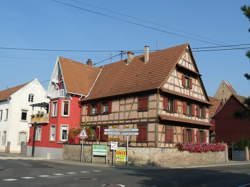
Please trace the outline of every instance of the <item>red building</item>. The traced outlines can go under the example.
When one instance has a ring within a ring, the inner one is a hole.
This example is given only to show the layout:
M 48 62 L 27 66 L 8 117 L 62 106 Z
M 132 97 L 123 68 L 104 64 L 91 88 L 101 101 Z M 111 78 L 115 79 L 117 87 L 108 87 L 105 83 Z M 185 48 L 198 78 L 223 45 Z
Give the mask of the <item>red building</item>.
M 80 98 L 88 94 L 89 90 L 94 82 L 98 72 L 97 68 L 90 66 L 92 61 L 88 61 L 88 64 L 83 64 L 64 58 L 59 57 L 54 68 L 49 85 L 47 94 L 50 99 L 48 114 L 47 115 L 46 110 L 41 110 L 40 114 L 34 114 L 32 120 L 32 126 L 30 129 L 30 139 L 27 146 L 27 154 L 32 156 L 32 151 L 34 156 L 49 158 L 62 158 L 64 143 L 68 141 L 69 130 L 80 126 L 80 111 L 81 107 L 79 103 Z M 41 104 L 38 104 L 33 107 L 45 107 Z
M 213 112 L 212 119 L 212 124 L 214 124 L 214 128 L 215 132 L 215 138 L 217 142 L 225 142 L 229 144 L 234 143 L 245 137 L 250 137 L 250 120 L 244 119 L 239 119 L 235 117 L 235 112 L 242 110 L 245 108 L 244 103 L 245 98 L 241 96 L 235 95 L 234 94 L 222 105 L 224 106 L 221 105 L 219 100 L 213 102 L 213 107 L 209 109 L 214 111 L 211 112 Z

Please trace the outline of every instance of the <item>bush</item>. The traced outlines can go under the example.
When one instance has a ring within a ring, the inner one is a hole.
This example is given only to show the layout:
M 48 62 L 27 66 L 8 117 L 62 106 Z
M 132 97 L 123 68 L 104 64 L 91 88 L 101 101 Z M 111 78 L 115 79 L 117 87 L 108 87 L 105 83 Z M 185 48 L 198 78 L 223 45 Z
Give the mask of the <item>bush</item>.
M 201 144 L 195 143 L 189 143 L 185 144 L 179 143 L 175 146 L 177 147 L 179 151 L 184 151 L 195 152 L 199 153 L 197 152 L 206 152 L 213 151 L 211 152 L 225 151 L 225 144 L 219 143 L 205 143 Z

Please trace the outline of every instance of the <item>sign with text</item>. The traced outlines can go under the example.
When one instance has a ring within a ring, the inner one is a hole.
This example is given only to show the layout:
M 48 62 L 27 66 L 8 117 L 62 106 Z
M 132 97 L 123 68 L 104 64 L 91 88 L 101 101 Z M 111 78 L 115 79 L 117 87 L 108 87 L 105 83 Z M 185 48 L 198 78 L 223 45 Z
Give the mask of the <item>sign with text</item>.
M 107 145 L 92 145 L 92 155 L 95 156 L 107 156 L 107 147 L 108 149 Z
M 111 150 L 117 150 L 118 146 L 118 142 L 112 141 L 111 142 Z
M 124 147 L 118 147 L 115 154 L 115 158 L 116 162 L 126 162 L 127 160 L 126 154 L 127 156 L 126 152 L 126 148 Z
M 116 128 L 114 129 L 105 129 L 104 132 L 105 135 L 138 135 L 139 132 L 137 128 L 130 128 L 120 129 Z

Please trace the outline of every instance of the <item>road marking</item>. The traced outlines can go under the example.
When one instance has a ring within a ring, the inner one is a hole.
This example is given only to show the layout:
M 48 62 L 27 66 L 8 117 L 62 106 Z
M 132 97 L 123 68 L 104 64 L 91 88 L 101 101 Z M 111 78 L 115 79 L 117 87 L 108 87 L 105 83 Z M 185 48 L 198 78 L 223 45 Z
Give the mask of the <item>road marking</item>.
M 81 171 L 79 172 L 84 174 L 86 173 L 89 173 L 89 171 Z
M 248 184 L 244 184 L 237 187 L 249 187 L 250 185 L 250 183 L 246 183 Z
M 56 173 L 52 175 L 56 176 L 63 176 L 65 174 L 59 173 Z
M 76 174 L 76 172 L 67 172 L 67 174 L 74 175 L 72 174 Z
M 103 184 L 102 187 L 125 187 L 125 185 L 121 184 Z
M 4 179 L 2 180 L 8 182 L 17 181 L 17 179 L 11 178 L 9 179 Z
M 101 172 L 101 170 L 93 170 L 93 172 L 97 172 L 95 173 Z
M 49 175 L 39 175 L 38 177 L 44 178 L 49 177 Z
M 19 177 L 22 179 L 28 179 L 26 180 L 30 179 L 33 179 L 35 177 Z

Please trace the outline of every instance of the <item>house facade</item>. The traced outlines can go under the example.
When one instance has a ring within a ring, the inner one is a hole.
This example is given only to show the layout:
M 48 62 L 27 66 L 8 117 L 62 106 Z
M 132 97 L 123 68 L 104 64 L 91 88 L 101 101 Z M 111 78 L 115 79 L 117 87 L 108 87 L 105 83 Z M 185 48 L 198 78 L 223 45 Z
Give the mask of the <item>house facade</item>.
M 128 59 L 100 67 L 100 72 L 88 95 L 82 99 L 81 121 L 83 126 L 87 129 L 89 136 L 85 143 L 104 143 L 111 139 L 118 139 L 121 144 L 125 142 L 126 136 L 108 136 L 104 134 L 104 129 L 109 128 L 139 128 L 139 136 L 131 136 L 129 140 L 131 146 L 158 147 L 173 147 L 177 143 L 185 143 L 208 142 L 209 130 L 210 126 L 208 109 L 210 105 L 208 97 L 190 47 L 189 45 L 182 45 L 151 53 L 146 45 L 144 55 L 135 57 L 128 53 Z
M 35 79 L 30 82 L 14 87 L 10 88 L 0 91 L 0 151 L 2 152 L 21 153 L 21 147 L 25 145 L 29 138 L 29 129 L 30 117 L 32 113 L 32 108 L 30 105 L 36 102 L 43 102 L 46 98 L 46 93 L 43 87 L 37 79 Z
M 92 67 L 89 65 L 80 63 L 66 58 L 58 57 L 53 70 L 49 84 L 48 89 L 47 96 L 49 99 L 49 108 L 47 114 L 48 118 L 41 121 L 41 118 L 35 118 L 30 129 L 30 139 L 28 145 L 28 149 L 27 154 L 30 156 L 42 157 L 52 159 L 62 159 L 64 143 L 68 141 L 69 130 L 73 128 L 80 127 L 80 112 L 81 106 L 79 103 L 81 98 L 87 94 L 90 85 L 95 79 L 96 74 L 98 73 L 97 68 Z M 93 74 L 94 76 L 89 75 L 87 74 Z M 90 80 L 90 83 L 86 82 Z

